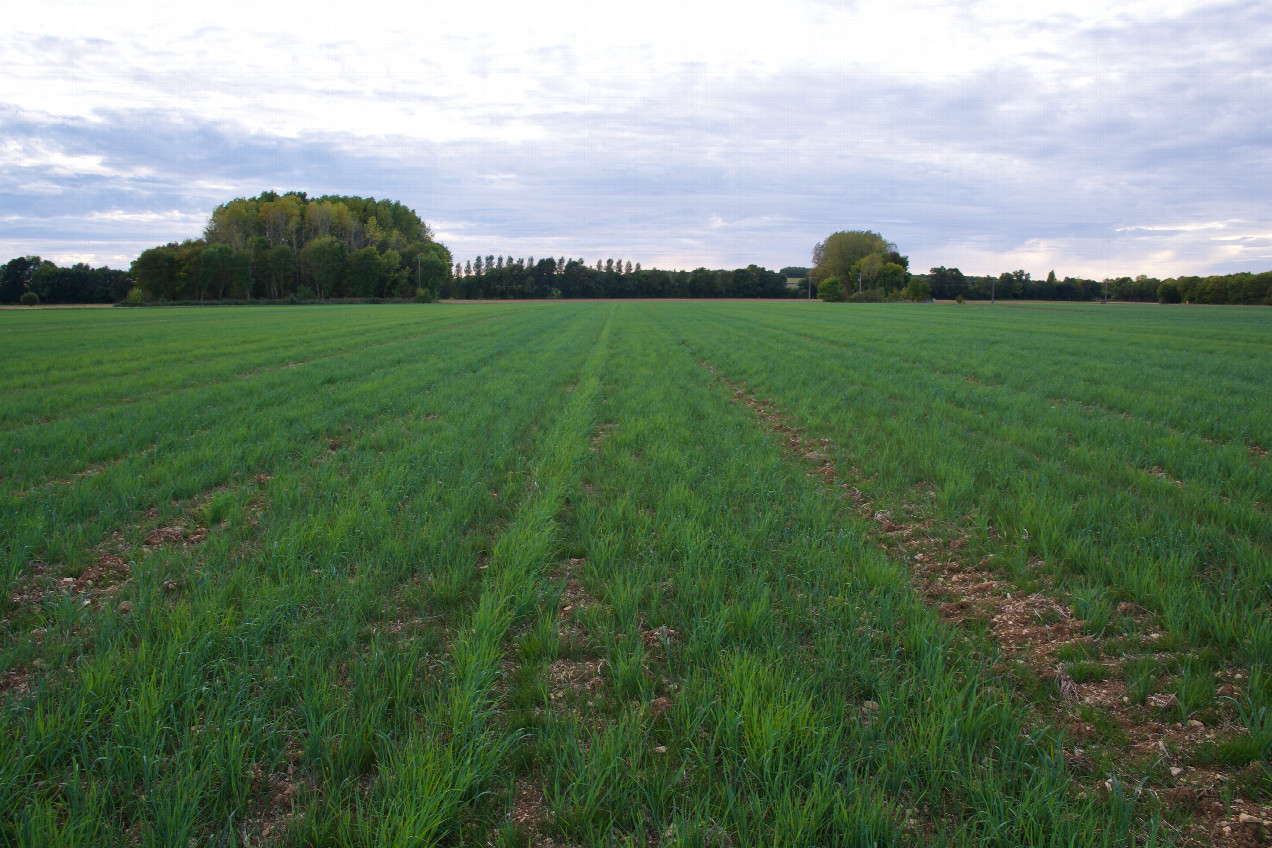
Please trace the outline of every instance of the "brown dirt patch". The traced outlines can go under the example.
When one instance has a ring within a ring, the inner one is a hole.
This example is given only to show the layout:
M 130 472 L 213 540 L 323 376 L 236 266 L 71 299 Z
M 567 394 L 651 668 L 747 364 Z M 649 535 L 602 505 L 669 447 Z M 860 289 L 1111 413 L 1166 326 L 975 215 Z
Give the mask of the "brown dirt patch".
M 517 780 L 512 790 L 506 820 L 519 826 L 528 834 L 533 834 L 537 827 L 545 823 L 549 817 L 549 810 L 541 786 L 537 780 L 525 778 Z
M 28 692 L 30 687 L 30 679 L 32 675 L 32 668 L 23 665 L 7 669 L 0 675 L 0 700 L 7 694 L 11 693 L 20 698 Z
M 303 758 L 299 744 L 293 742 L 288 744 L 285 755 L 285 762 L 278 770 L 268 773 L 259 763 L 252 766 L 252 781 L 255 798 L 238 830 L 244 845 L 278 844 L 286 841 L 289 830 L 296 825 L 303 814 L 298 803 L 302 791 L 314 788 L 311 780 L 301 778 L 295 765 Z
M 595 432 L 591 439 L 591 450 L 594 452 L 599 452 L 602 443 L 609 433 L 617 426 L 613 423 L 602 423 L 597 427 Z
M 200 544 L 208 538 L 208 529 L 204 527 L 197 527 L 187 530 L 184 525 L 177 524 L 155 528 L 146 536 L 144 547 L 151 548 L 172 545 L 186 547 Z
M 32 563 L 28 569 L 28 575 L 18 581 L 11 599 L 14 605 L 20 607 L 38 606 L 60 594 L 76 594 L 82 596 L 83 605 L 87 606 L 97 602 L 115 591 L 132 574 L 128 562 L 118 556 L 108 553 L 100 553 L 96 560 L 76 577 L 54 577 L 44 563 Z
M 600 676 L 605 660 L 577 660 L 557 659 L 549 668 L 548 680 L 549 684 L 549 699 L 553 701 L 561 700 L 571 693 L 588 693 L 598 689 L 604 684 Z

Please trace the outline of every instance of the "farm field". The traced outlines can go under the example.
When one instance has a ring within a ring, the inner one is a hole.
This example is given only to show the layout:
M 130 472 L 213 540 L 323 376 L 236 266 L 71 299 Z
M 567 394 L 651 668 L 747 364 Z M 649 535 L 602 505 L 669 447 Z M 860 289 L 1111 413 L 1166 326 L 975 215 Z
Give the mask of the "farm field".
M 1240 307 L 622 302 L 0 312 L 0 845 L 1061 845 L 1272 844 L 1272 311 Z

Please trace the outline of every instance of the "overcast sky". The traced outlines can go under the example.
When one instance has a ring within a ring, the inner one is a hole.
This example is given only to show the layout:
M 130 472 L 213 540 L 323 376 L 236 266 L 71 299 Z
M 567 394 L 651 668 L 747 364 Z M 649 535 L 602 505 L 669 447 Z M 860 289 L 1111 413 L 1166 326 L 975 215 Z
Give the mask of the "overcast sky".
M 1022 268 L 1038 276 L 1177 275 L 1272 269 L 1272 2 L 1053 0 L 936 3 L 860 0 L 572 2 L 269 3 L 69 2 L 11 3 L 0 17 L 0 261 L 22 253 L 124 268 L 145 247 L 198 235 L 216 204 L 269 189 L 398 199 L 416 210 L 460 260 L 480 254 L 621 258 L 663 268 L 807 265 L 814 244 L 838 229 L 874 229 L 896 243 L 917 271 L 941 264 L 980 274 Z

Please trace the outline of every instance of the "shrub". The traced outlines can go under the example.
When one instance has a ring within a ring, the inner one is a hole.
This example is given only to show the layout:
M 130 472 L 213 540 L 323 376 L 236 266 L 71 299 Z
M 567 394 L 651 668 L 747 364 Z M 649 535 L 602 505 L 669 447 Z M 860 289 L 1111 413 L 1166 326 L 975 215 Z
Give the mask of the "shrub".
M 826 302 L 836 302 L 843 299 L 843 288 L 840 278 L 836 276 L 830 276 L 823 280 L 818 285 L 817 290 L 819 299 Z
M 436 295 L 431 289 L 423 288 L 417 288 L 415 294 L 415 301 L 419 303 L 431 303 L 436 301 Z
M 861 292 L 852 294 L 848 299 L 849 302 L 858 303 L 878 303 L 885 302 L 886 296 L 884 292 L 880 289 L 868 289 Z
M 143 305 L 146 299 L 144 290 L 139 287 L 132 287 L 123 300 L 124 304 L 130 306 L 139 306 Z
M 33 291 L 25 291 L 20 298 L 20 304 L 27 306 L 34 306 L 39 304 L 39 296 Z
M 955 300 L 957 304 L 962 304 L 966 301 L 964 295 L 960 293 L 956 296 Z

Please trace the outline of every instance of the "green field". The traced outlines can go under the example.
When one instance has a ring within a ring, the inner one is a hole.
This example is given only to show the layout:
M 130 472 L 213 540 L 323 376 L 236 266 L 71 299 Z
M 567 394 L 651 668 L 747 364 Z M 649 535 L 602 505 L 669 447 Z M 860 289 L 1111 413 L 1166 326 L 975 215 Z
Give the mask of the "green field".
M 0 845 L 18 845 L 997 845 L 1259 844 L 1272 838 L 1272 599 L 1272 310 L 1240 307 L 625 302 L 0 312 Z

